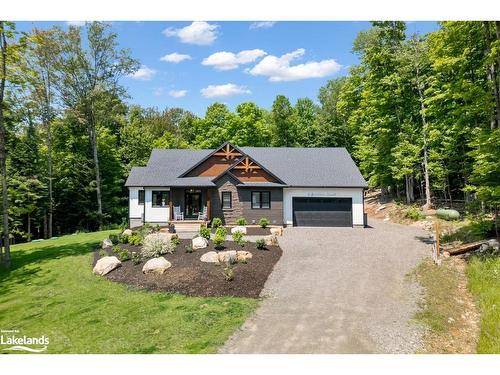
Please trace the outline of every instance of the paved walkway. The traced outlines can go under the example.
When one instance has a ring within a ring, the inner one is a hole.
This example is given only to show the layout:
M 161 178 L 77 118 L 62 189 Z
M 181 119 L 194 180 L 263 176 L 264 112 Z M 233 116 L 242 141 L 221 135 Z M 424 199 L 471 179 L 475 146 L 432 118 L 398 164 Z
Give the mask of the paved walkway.
M 263 291 L 264 298 L 256 312 L 226 343 L 221 349 L 221 353 L 413 353 L 421 346 L 422 329 L 410 321 L 417 310 L 417 303 L 421 297 L 420 289 L 406 276 L 420 261 L 423 257 L 430 254 L 430 247 L 422 241 L 429 235 L 418 228 L 370 220 L 371 228 L 288 228 L 279 240 L 284 253 L 267 282 Z

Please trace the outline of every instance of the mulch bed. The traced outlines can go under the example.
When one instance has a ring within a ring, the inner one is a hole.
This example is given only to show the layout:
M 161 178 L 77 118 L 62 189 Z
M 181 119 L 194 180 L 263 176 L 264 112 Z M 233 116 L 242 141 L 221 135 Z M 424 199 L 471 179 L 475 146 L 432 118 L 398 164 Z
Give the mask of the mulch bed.
M 224 250 L 240 250 L 252 252 L 253 257 L 246 263 L 233 264 L 234 280 L 228 282 L 223 275 L 224 264 L 205 263 L 200 261 L 200 256 L 209 251 L 216 251 L 211 240 L 207 248 L 197 250 L 191 253 L 185 253 L 185 246 L 191 245 L 191 240 L 181 240 L 174 254 L 165 254 L 164 257 L 173 265 L 161 275 L 143 274 L 142 269 L 145 261 L 136 265 L 130 260 L 122 262 L 122 266 L 114 270 L 105 276 L 110 280 L 123 283 L 135 287 L 154 291 L 173 292 L 191 296 L 215 297 L 222 296 L 230 296 L 258 298 L 266 280 L 283 253 L 279 246 L 269 246 L 267 250 L 257 250 L 254 243 L 248 243 L 243 246 L 226 240 Z M 140 247 L 121 243 L 122 248 L 132 251 L 140 251 Z M 94 252 L 94 265 L 100 257 L 100 248 Z M 110 248 L 107 253 L 114 256 Z

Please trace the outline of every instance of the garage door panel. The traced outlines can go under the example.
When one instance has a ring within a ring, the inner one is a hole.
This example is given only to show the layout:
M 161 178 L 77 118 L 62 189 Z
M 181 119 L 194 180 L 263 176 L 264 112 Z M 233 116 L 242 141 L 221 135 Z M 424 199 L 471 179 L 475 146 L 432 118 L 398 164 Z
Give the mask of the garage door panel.
M 348 227 L 352 226 L 352 202 L 351 198 L 311 198 L 293 197 L 293 222 L 294 226 L 344 226 Z

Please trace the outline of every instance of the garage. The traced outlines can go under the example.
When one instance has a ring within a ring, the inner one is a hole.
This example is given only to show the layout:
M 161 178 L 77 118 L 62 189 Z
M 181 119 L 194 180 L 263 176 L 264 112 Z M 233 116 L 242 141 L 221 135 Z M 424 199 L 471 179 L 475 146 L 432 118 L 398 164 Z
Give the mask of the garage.
M 309 197 L 293 197 L 292 205 L 293 215 L 293 226 L 326 227 L 353 227 L 352 210 L 352 198 Z

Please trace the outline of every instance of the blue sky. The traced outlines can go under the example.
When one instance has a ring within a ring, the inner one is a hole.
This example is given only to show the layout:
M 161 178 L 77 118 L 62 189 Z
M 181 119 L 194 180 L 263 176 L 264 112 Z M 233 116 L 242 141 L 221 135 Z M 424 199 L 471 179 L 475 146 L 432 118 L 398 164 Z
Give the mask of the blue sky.
M 270 108 L 277 94 L 287 95 L 294 103 L 297 98 L 306 97 L 316 100 L 319 88 L 332 78 L 346 75 L 350 66 L 357 63 L 357 57 L 351 53 L 352 43 L 358 32 L 370 28 L 370 22 L 238 22 L 152 22 L 131 22 L 112 22 L 112 27 L 118 35 L 120 45 L 131 50 L 133 56 L 141 61 L 141 70 L 133 77 L 123 77 L 122 84 L 127 88 L 131 97 L 128 101 L 142 106 L 169 107 L 181 107 L 203 116 L 208 105 L 217 101 L 225 103 L 232 109 L 241 102 L 252 101 L 265 108 Z M 418 32 L 422 34 L 437 29 L 437 22 L 412 22 L 407 24 L 408 33 Z M 56 25 L 67 27 L 65 22 L 18 22 L 17 29 L 27 31 L 35 26 L 44 28 Z

